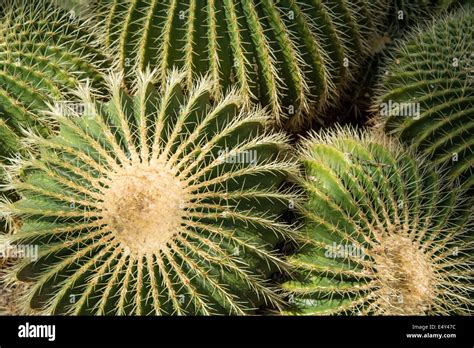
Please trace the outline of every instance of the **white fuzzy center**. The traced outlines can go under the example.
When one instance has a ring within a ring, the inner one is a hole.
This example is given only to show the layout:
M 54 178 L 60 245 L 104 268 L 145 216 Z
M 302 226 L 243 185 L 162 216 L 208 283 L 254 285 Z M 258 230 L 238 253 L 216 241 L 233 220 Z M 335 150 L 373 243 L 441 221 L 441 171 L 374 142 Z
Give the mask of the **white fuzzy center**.
M 182 221 L 186 199 L 186 192 L 185 187 L 171 171 L 164 165 L 134 164 L 123 168 L 112 176 L 105 194 L 102 211 L 104 220 L 111 228 L 116 237 L 126 249 L 138 254 L 154 253 L 162 249 L 178 232 Z

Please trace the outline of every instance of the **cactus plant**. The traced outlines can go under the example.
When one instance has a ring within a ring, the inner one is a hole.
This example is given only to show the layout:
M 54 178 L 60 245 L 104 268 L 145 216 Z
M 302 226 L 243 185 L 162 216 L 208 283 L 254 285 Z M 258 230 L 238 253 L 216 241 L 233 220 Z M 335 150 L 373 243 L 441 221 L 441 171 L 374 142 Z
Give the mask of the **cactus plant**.
M 4 14 L 0 21 L 0 185 L 2 180 L 4 159 L 21 151 L 23 145 L 21 142 L 23 129 L 28 128 L 33 129 L 46 136 L 53 125 L 43 113 L 55 99 L 66 98 L 70 103 L 76 100 L 72 92 L 80 82 L 88 80 L 94 92 L 99 96 L 105 92 L 104 72 L 111 64 L 94 34 L 88 33 L 95 30 L 90 23 L 71 18 L 69 14 L 46 1 L 30 1 L 8 0 L 2 3 Z
M 307 175 L 300 183 L 309 196 L 302 211 L 305 221 L 302 231 L 306 242 L 298 252 L 289 257 L 289 261 L 299 272 L 283 285 L 293 305 L 289 312 L 295 314 L 407 315 L 472 314 L 473 266 L 472 242 L 467 239 L 473 225 L 471 206 L 469 222 L 462 217 L 465 213 L 458 210 L 461 205 L 459 190 L 446 181 L 443 172 L 433 169 L 430 163 L 379 132 L 361 134 L 352 129 L 341 128 L 312 136 L 302 147 L 301 156 Z
M 297 129 L 313 115 L 322 118 L 321 110 L 331 101 L 335 101 L 353 74 L 359 57 L 370 52 L 370 40 L 378 34 L 376 29 L 386 11 L 385 1 L 319 1 L 267 0 L 261 1 L 243 0 L 207 1 L 199 2 L 195 0 L 179 1 L 133 0 L 99 0 L 94 2 L 89 11 L 102 26 L 105 40 L 115 51 L 119 59 L 119 65 L 127 75 L 137 67 L 143 69 L 150 65 L 159 69 L 158 83 L 166 80 L 168 68 L 172 66 L 186 69 L 188 87 L 195 76 L 208 72 L 214 82 L 213 95 L 219 97 L 230 85 L 237 84 L 246 100 L 257 101 L 271 110 L 274 119 L 292 129 Z
M 474 154 L 473 120 L 474 116 L 474 85 L 472 79 L 472 59 L 473 11 L 472 7 L 467 7 L 412 34 L 395 52 L 389 62 L 380 83 L 375 101 L 374 109 L 380 114 L 375 123 L 384 127 L 388 134 L 395 135 L 403 141 L 432 159 L 434 163 L 449 168 L 449 176 L 453 179 L 459 178 L 466 187 L 471 187 L 474 182 L 473 168 Z
M 25 259 L 8 272 L 7 281 L 31 281 L 31 286 L 22 303 L 42 313 L 67 314 L 248 314 L 261 304 L 279 305 L 279 297 L 263 278 L 284 265 L 274 254 L 272 247 L 282 237 L 292 238 L 293 231 L 277 217 L 292 201 L 297 202 L 298 196 L 278 187 L 287 176 L 296 174 L 297 166 L 286 158 L 287 136 L 269 131 L 269 117 L 264 110 L 243 111 L 243 98 L 234 89 L 218 101 L 211 102 L 212 78 L 198 79 L 191 91 L 185 91 L 186 74 L 173 69 L 159 94 L 152 84 L 157 73 L 139 72 L 133 98 L 120 86 L 123 76 L 113 75 L 107 79 L 112 100 L 106 103 L 93 102 L 90 91 L 83 86 L 78 93 L 88 107 L 83 115 L 67 114 L 57 105 L 51 112 L 61 125 L 58 136 L 48 139 L 30 134 L 42 155 L 23 161 L 9 169 L 10 186 L 21 194 L 22 199 L 14 203 L 4 202 L 0 210 L 6 218 L 22 218 L 22 226 L 16 234 L 2 237 L 2 241 L 14 245 L 39 245 L 38 261 Z
M 104 70 L 110 67 L 110 63 L 95 35 L 89 32 L 95 29 L 88 24 L 72 18 L 69 14 L 46 1 L 30 2 L 11 0 L 5 6 L 6 13 L 0 24 L 0 65 L 1 69 L 0 82 L 0 97 L 1 102 L 0 113 L 2 121 L 1 128 L 2 135 L 9 133 L 11 138 L 2 142 L 9 142 L 13 145 L 15 141 L 14 133 L 18 134 L 22 127 L 28 127 L 41 122 L 39 112 L 47 110 L 47 104 L 55 99 L 62 98 L 73 99 L 72 91 L 79 83 L 88 79 L 97 95 L 104 92 Z

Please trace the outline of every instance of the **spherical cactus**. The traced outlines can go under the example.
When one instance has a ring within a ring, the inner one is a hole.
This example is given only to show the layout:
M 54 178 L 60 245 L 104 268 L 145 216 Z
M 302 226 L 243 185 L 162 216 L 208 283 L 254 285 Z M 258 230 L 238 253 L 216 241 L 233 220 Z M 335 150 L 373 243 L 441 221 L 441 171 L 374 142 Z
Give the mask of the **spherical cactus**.
M 468 7 L 414 34 L 396 50 L 386 69 L 380 85 L 374 108 L 380 115 L 376 122 L 383 126 L 388 134 L 395 135 L 403 141 L 432 159 L 434 163 L 449 168 L 449 176 L 454 179 L 459 178 L 469 188 L 474 182 L 473 168 L 474 160 L 474 139 L 473 134 L 474 106 L 474 86 L 472 76 L 473 7 Z
M 3 165 L 7 164 L 4 159 L 20 152 L 24 149 L 22 142 L 23 130 L 28 128 L 46 136 L 54 125 L 45 115 L 44 111 L 48 110 L 48 104 L 59 99 L 67 99 L 71 106 L 79 106 L 72 103 L 77 100 L 72 92 L 80 82 L 88 80 L 94 93 L 99 96 L 105 92 L 104 72 L 111 64 L 94 34 L 88 33 L 96 31 L 90 22 L 82 22 L 45 0 L 35 1 L 6 0 L 2 2 L 3 15 L 0 19 L 0 187 L 3 180 Z M 0 231 L 4 225 L 0 220 Z
M 0 23 L 0 132 L 2 136 L 0 152 L 9 151 L 18 140 L 18 136 L 25 127 L 43 129 L 45 121 L 41 119 L 41 112 L 47 110 L 47 104 L 56 99 L 74 96 L 70 92 L 82 81 L 89 80 L 94 91 L 98 94 L 105 91 L 103 72 L 110 64 L 94 34 L 89 33 L 91 23 L 85 23 L 73 18 L 66 12 L 43 0 L 35 2 L 8 0 L 4 5 L 5 14 Z
M 463 219 L 464 212 L 460 212 L 459 189 L 445 182 L 442 172 L 432 169 L 431 164 L 380 134 L 361 134 L 349 129 L 340 129 L 314 136 L 303 146 L 301 157 L 307 176 L 300 183 L 309 196 L 301 213 L 306 221 L 302 231 L 306 242 L 300 251 L 289 257 L 289 262 L 298 270 L 292 280 L 283 283 L 283 288 L 288 292 L 293 314 L 407 315 L 472 314 L 472 268 L 473 264 L 472 239 L 468 240 L 473 224 L 471 207 L 469 222 Z
M 268 127 L 269 118 L 263 110 L 243 111 L 243 99 L 234 89 L 219 101 L 211 102 L 212 78 L 199 79 L 188 94 L 184 89 L 186 74 L 173 70 L 159 94 L 152 84 L 157 74 L 139 73 L 133 98 L 121 88 L 122 75 L 109 78 L 111 100 L 107 103 L 93 102 L 89 90 L 81 87 L 82 102 L 88 106 L 83 116 L 73 114 L 65 115 L 60 105 L 51 110 L 61 125 L 57 137 L 46 139 L 32 135 L 42 157 L 29 159 L 16 167 L 24 172 L 22 180 L 10 169 L 11 186 L 21 194 L 22 199 L 14 203 L 5 202 L 0 210 L 8 218 L 22 218 L 22 228 L 15 234 L 3 237 L 2 241 L 14 245 L 39 245 L 38 260 L 25 259 L 10 270 L 8 280 L 30 281 L 33 285 L 22 302 L 43 313 L 65 314 L 247 314 L 260 305 L 278 305 L 281 300 L 264 278 L 285 265 L 274 255 L 273 246 L 283 237 L 292 238 L 293 231 L 277 218 L 292 202 L 297 204 L 297 196 L 280 187 L 283 180 L 297 171 L 295 163 L 286 159 L 287 137 L 280 133 L 271 133 Z
M 213 95 L 218 96 L 235 83 L 246 100 L 257 101 L 270 109 L 274 117 L 279 123 L 295 129 L 307 121 L 310 115 L 323 116 L 319 111 L 331 101 L 335 101 L 342 88 L 350 79 L 360 57 L 370 52 L 370 40 L 378 34 L 376 28 L 386 11 L 385 1 L 313 1 L 271 0 L 257 1 L 247 0 L 203 1 L 189 0 L 185 1 L 123 0 L 118 1 L 98 0 L 93 3 L 90 13 L 96 13 L 96 20 L 102 24 L 105 40 L 116 52 L 119 58 L 119 66 L 129 75 L 136 67 L 143 69 L 149 65 L 159 70 L 158 81 L 165 82 L 170 66 L 184 68 L 188 87 L 196 76 L 207 72 L 214 82 Z

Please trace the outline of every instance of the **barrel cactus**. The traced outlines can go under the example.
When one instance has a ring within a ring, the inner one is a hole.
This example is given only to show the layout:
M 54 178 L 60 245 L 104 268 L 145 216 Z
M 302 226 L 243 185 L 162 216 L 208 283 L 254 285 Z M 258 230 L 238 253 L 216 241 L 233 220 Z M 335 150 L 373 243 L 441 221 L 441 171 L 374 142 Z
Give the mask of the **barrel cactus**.
M 7 219 L 22 218 L 22 226 L 16 234 L 2 237 L 2 241 L 11 245 L 39 245 L 38 260 L 25 259 L 10 269 L 7 282 L 22 281 L 31 283 L 25 298 L 20 301 L 40 313 L 63 314 L 133 315 L 164 314 L 248 314 L 261 305 L 279 306 L 279 295 L 264 279 L 284 264 L 275 255 L 273 247 L 281 238 L 293 238 L 293 231 L 277 218 L 291 204 L 297 204 L 298 197 L 279 186 L 287 176 L 296 174 L 297 166 L 285 155 L 288 145 L 286 135 L 268 130 L 269 117 L 263 109 L 242 110 L 244 99 L 234 89 L 216 102 L 210 100 L 212 89 L 211 77 L 199 79 L 190 91 L 185 91 L 186 73 L 173 70 L 160 94 L 153 86 L 157 73 L 139 73 L 133 97 L 128 95 L 121 85 L 123 76 L 113 75 L 107 79 L 112 100 L 106 103 L 94 102 L 89 89 L 83 85 L 78 93 L 87 107 L 82 116 L 55 105 L 51 112 L 61 125 L 58 135 L 48 139 L 31 134 L 31 139 L 42 155 L 25 160 L 9 170 L 10 186 L 21 194 L 22 199 L 14 203 L 4 202 L 0 210 Z
M 89 24 L 73 18 L 69 14 L 46 1 L 33 2 L 10 0 L 4 5 L 6 13 L 0 22 L 0 102 L 0 111 L 2 143 L 13 146 L 22 128 L 35 126 L 41 128 L 44 122 L 39 114 L 47 109 L 47 104 L 61 98 L 73 99 L 71 91 L 75 89 L 79 82 L 89 81 L 95 93 L 99 94 L 105 92 L 104 70 L 110 67 L 110 63 L 93 31 Z
M 471 187 L 474 182 L 473 168 L 474 160 L 474 124 L 474 86 L 472 78 L 472 67 L 473 7 L 467 7 L 411 35 L 396 51 L 388 64 L 378 90 L 374 108 L 380 114 L 376 123 L 384 127 L 388 134 L 397 136 L 405 143 L 432 159 L 435 164 L 447 167 L 451 179 L 460 179 L 466 187 Z
M 292 279 L 282 285 L 288 293 L 291 314 L 404 315 L 472 314 L 473 266 L 472 243 L 467 235 L 473 229 L 472 206 L 469 221 L 463 219 L 464 212 L 457 211 L 461 205 L 459 189 L 446 182 L 442 172 L 432 168 L 429 162 L 402 148 L 400 144 L 377 133 L 361 134 L 353 130 L 341 128 L 335 131 L 312 136 L 302 147 L 301 156 L 307 175 L 300 183 L 309 196 L 301 212 L 306 222 L 302 231 L 306 242 L 300 251 L 289 257 L 289 261 L 298 271 Z
M 166 81 L 169 67 L 184 68 L 188 87 L 196 76 L 207 72 L 214 82 L 213 96 L 217 97 L 234 84 L 238 85 L 245 100 L 257 101 L 270 109 L 274 119 L 292 129 L 297 129 L 313 115 L 321 118 L 319 111 L 338 95 L 350 79 L 357 65 L 357 58 L 370 52 L 370 40 L 378 34 L 376 29 L 386 10 L 385 1 L 318 1 L 268 0 L 260 1 L 246 0 L 204 1 L 188 0 L 184 1 L 128 0 L 94 0 L 89 11 L 101 25 L 106 43 L 114 50 L 119 58 L 119 66 L 130 77 L 136 67 L 143 70 L 149 65 L 158 69 L 158 82 Z
M 389 23 L 392 27 L 389 29 L 396 30 L 401 30 L 409 28 L 413 24 L 418 23 L 424 19 L 427 20 L 433 16 L 441 14 L 442 12 L 460 5 L 462 1 L 458 0 L 392 0 L 390 6 L 391 6 L 389 18 Z

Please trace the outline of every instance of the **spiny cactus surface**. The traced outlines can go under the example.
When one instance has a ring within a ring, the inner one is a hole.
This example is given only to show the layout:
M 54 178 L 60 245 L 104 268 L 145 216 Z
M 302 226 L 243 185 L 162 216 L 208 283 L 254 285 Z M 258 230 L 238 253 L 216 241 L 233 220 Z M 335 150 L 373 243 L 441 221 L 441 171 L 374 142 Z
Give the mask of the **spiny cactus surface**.
M 3 281 L 3 277 L 5 274 L 5 270 L 13 264 L 16 260 L 10 257 L 10 258 L 1 257 L 0 260 L 0 316 L 17 315 L 21 315 L 21 306 L 18 305 L 17 299 L 24 294 L 27 284 L 5 284 Z M 2 253 L 5 252 L 2 245 Z
M 384 127 L 388 134 L 395 135 L 405 142 L 432 159 L 437 164 L 448 168 L 452 179 L 458 178 L 468 187 L 472 187 L 474 180 L 473 166 L 474 162 L 474 86 L 472 76 L 473 7 L 468 7 L 413 34 L 405 43 L 401 44 L 388 64 L 380 85 L 374 108 L 381 114 L 377 122 Z
M 411 24 L 418 23 L 424 19 L 428 19 L 434 15 L 438 15 L 444 11 L 460 4 L 463 1 L 455 0 L 392 0 L 390 5 L 391 5 L 390 13 L 391 21 L 390 19 L 391 24 L 395 24 L 394 28 L 405 29 Z
M 56 99 L 67 97 L 70 101 L 74 100 L 71 91 L 81 82 L 88 80 L 96 93 L 104 92 L 103 71 L 111 65 L 94 35 L 90 33 L 91 26 L 76 19 L 72 19 L 68 13 L 57 8 L 47 1 L 27 1 L 7 0 L 4 6 L 5 15 L 0 22 L 0 154 L 5 155 L 17 151 L 22 129 L 35 127 L 45 135 L 46 131 L 45 120 L 41 118 L 42 112 L 48 109 L 47 104 Z
M 22 141 L 23 130 L 28 128 L 46 136 L 54 125 L 43 113 L 48 110 L 48 104 L 63 98 L 69 102 L 64 107 L 81 107 L 72 92 L 79 83 L 89 83 L 95 94 L 99 96 L 105 92 L 104 72 L 111 64 L 94 34 L 94 27 L 89 23 L 81 21 L 46 1 L 30 1 L 8 0 L 2 3 L 3 14 L 0 19 L 0 186 L 4 176 L 5 158 L 24 152 Z M 0 220 L 1 230 L 4 224 Z
M 263 110 L 242 111 L 243 98 L 234 90 L 215 103 L 210 101 L 211 78 L 199 79 L 188 94 L 184 90 L 186 75 L 173 70 L 160 94 L 151 83 L 157 76 L 151 73 L 139 74 L 133 98 L 121 88 L 122 75 L 109 78 L 111 102 L 95 104 L 87 88 L 82 88 L 82 101 L 89 106 L 83 115 L 65 115 L 62 107 L 53 108 L 52 114 L 60 121 L 60 131 L 57 137 L 46 139 L 32 135 L 41 152 L 41 158 L 26 160 L 10 170 L 11 186 L 23 196 L 19 202 L 3 204 L 0 210 L 9 218 L 22 218 L 21 230 L 1 241 L 14 245 L 39 245 L 38 260 L 25 259 L 9 271 L 9 280 L 17 279 L 33 284 L 22 303 L 43 313 L 120 315 L 125 314 L 250 314 L 259 304 L 279 305 L 279 298 L 263 279 L 283 264 L 273 253 L 272 247 L 281 237 L 292 237 L 293 231 L 278 220 L 278 216 L 297 196 L 278 187 L 284 178 L 296 172 L 295 164 L 283 157 L 288 147 L 286 136 L 266 130 L 269 118 Z M 21 168 L 24 180 L 14 175 Z
M 442 173 L 431 169 L 429 163 L 404 150 L 399 144 L 383 136 L 372 134 L 361 135 L 350 129 L 341 129 L 313 136 L 304 145 L 300 156 L 306 171 L 306 178 L 300 182 L 308 195 L 308 200 L 302 212 L 306 222 L 302 232 L 307 242 L 299 252 L 289 258 L 289 262 L 299 271 L 293 279 L 283 284 L 283 288 L 288 292 L 293 314 L 316 315 L 326 314 L 375 315 L 409 315 L 472 314 L 473 264 L 472 243 L 466 240 L 473 227 L 471 208 L 469 222 L 461 217 L 465 214 L 460 212 L 459 190 L 444 182 Z
M 350 79 L 360 57 L 370 52 L 370 41 L 377 33 L 376 27 L 382 19 L 386 10 L 385 1 L 374 2 L 362 0 L 351 1 L 233 0 L 179 1 L 133 0 L 98 0 L 92 6 L 89 13 L 95 13 L 96 21 L 103 24 L 105 40 L 116 52 L 119 58 L 119 66 L 128 74 L 137 67 L 143 69 L 150 65 L 159 69 L 158 81 L 165 82 L 170 66 L 184 68 L 188 85 L 192 84 L 192 79 L 200 74 L 209 73 L 214 83 L 213 95 L 218 96 L 235 83 L 246 100 L 257 101 L 271 110 L 274 118 L 282 124 L 288 122 L 289 127 L 297 128 L 306 122 L 310 115 L 323 116 L 319 112 L 330 100 L 335 101 L 342 88 Z

